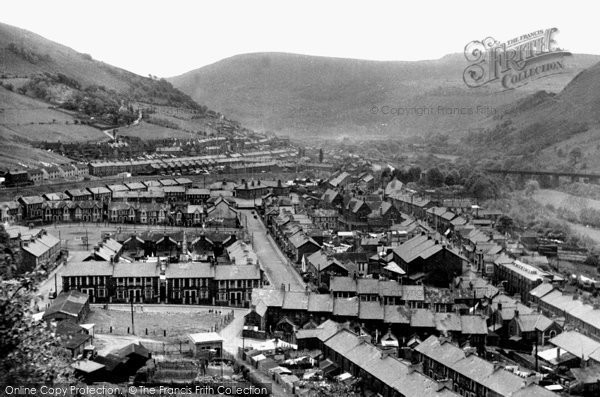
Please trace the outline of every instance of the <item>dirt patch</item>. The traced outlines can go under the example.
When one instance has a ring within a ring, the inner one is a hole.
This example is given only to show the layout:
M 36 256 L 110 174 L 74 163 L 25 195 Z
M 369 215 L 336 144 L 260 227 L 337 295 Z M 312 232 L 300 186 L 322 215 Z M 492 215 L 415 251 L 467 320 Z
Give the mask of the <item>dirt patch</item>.
M 209 313 L 208 309 L 200 309 L 196 312 L 171 312 L 168 306 L 161 310 L 154 308 L 150 311 L 143 311 L 143 305 L 134 305 L 134 319 L 135 335 L 160 340 L 169 340 L 186 338 L 186 334 L 209 331 L 223 323 L 225 312 L 221 315 L 214 313 Z M 107 310 L 93 307 L 85 322 L 96 324 L 95 332 L 101 334 L 127 335 L 132 332 L 131 312 L 127 310 Z

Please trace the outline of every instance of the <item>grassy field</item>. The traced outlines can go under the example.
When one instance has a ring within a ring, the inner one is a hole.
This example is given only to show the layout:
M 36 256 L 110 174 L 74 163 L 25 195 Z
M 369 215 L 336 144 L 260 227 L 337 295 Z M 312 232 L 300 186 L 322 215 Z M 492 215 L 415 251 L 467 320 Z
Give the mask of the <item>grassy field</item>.
M 179 339 L 190 333 L 209 331 L 218 324 L 225 317 L 214 313 L 209 313 L 207 309 L 202 309 L 187 307 L 188 310 L 179 309 L 175 311 L 168 307 L 144 308 L 144 312 L 139 311 L 140 305 L 135 304 L 134 321 L 136 335 L 149 337 L 153 339 L 165 339 L 164 332 L 166 330 L 166 339 Z M 131 326 L 131 313 L 123 306 L 123 310 L 106 310 L 99 308 L 92 308 L 85 322 L 96 324 L 96 333 L 110 334 L 110 327 L 113 326 L 113 333 L 119 335 L 127 335 L 127 328 Z
M 585 208 L 593 208 L 600 211 L 600 200 L 589 199 L 550 189 L 541 189 L 534 192 L 533 197 L 535 200 L 544 205 L 550 204 L 556 208 L 564 207 L 569 210 L 577 213 Z
M 72 160 L 54 153 L 38 149 L 33 148 L 24 143 L 11 141 L 5 137 L 5 128 L 0 125 L 0 137 L 2 140 L 2 145 L 0 145 L 0 168 L 10 169 L 15 168 L 23 169 L 23 166 L 36 168 L 48 164 L 60 164 L 72 162 Z
M 148 123 L 143 121 L 137 126 L 126 128 L 119 128 L 118 135 L 125 136 L 138 137 L 144 139 L 155 139 L 178 138 L 185 139 L 202 138 L 199 135 L 181 130 L 163 127 L 158 125 Z

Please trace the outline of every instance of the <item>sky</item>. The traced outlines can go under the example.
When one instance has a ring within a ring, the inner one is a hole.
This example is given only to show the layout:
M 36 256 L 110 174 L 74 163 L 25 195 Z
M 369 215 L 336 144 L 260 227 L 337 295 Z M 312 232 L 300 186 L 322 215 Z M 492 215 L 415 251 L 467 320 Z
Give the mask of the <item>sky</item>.
M 286 52 L 313 55 L 376 60 L 413 60 L 436 59 L 450 53 L 461 53 L 468 42 L 491 36 L 502 42 L 537 30 L 555 27 L 560 30 L 556 38 L 558 46 L 575 53 L 600 54 L 600 46 L 596 30 L 597 12 L 593 1 L 498 1 L 330 1 L 213 0 L 209 1 L 174 0 L 165 1 L 64 0 L 4 0 L 0 17 L 1 22 L 29 30 L 105 62 L 142 75 L 152 74 L 161 77 L 175 76 L 237 54 L 256 52 Z

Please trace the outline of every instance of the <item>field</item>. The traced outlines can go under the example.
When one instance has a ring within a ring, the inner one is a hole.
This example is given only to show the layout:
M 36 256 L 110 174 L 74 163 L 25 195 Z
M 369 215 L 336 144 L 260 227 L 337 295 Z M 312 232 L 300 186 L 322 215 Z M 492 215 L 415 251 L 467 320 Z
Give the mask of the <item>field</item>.
M 223 315 L 209 313 L 209 309 L 185 306 L 176 307 L 164 305 L 152 306 L 134 304 L 134 322 L 136 335 L 159 340 L 185 339 L 186 334 L 209 331 L 223 322 L 226 314 L 231 313 L 231 309 L 226 308 L 222 310 Z M 127 330 L 131 325 L 131 314 L 129 305 L 119 305 L 117 310 L 113 309 L 106 310 L 98 307 L 93 307 L 85 322 L 96 324 L 95 333 L 109 334 L 112 325 L 112 333 L 118 335 L 127 335 Z M 215 306 L 216 311 L 221 309 Z
M 118 136 L 126 136 L 137 137 L 148 140 L 153 139 L 157 139 L 178 138 L 185 139 L 204 138 L 198 134 L 170 128 L 166 128 L 158 125 L 148 123 L 143 121 L 137 126 L 126 128 L 119 128 Z
M 534 192 L 533 197 L 535 200 L 544 205 L 550 204 L 556 208 L 564 207 L 568 210 L 578 213 L 585 208 L 593 208 L 600 211 L 600 200 L 589 199 L 550 189 L 541 189 Z
M 2 140 L 2 145 L 0 145 L 0 167 L 8 169 L 15 168 L 23 168 L 23 166 L 36 168 L 49 164 L 61 164 L 71 162 L 72 160 L 54 153 L 45 151 L 40 149 L 35 149 L 24 143 L 18 142 L 14 142 L 6 138 L 4 133 L 5 129 L 0 125 L 0 137 Z

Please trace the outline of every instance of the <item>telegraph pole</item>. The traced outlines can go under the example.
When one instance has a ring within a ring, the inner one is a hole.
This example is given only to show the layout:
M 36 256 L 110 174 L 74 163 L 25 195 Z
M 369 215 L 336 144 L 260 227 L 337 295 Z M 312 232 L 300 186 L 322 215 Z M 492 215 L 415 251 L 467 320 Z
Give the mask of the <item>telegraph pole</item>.
M 132 334 L 135 334 L 134 321 L 134 317 L 133 298 L 133 290 L 130 290 L 130 295 L 131 313 L 132 332 Z
M 538 366 L 538 334 L 539 332 L 536 328 L 535 333 L 535 370 L 538 371 L 539 371 Z

